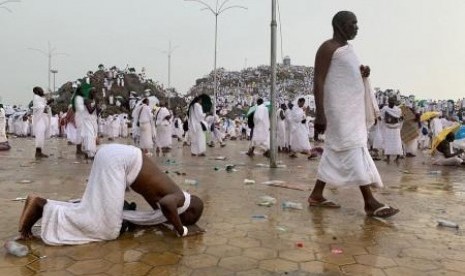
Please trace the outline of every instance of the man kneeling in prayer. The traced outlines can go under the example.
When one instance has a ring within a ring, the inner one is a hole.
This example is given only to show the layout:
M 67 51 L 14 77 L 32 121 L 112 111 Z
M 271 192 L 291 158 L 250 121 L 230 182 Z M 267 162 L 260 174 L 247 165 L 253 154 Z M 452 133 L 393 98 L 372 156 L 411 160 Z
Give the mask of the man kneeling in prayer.
M 461 149 L 454 151 L 452 144 L 455 139 L 454 133 L 449 133 L 443 141 L 438 145 L 436 149 L 438 156 L 433 159 L 433 165 L 450 166 L 458 166 L 465 165 L 465 161 L 459 156 L 465 152 Z
M 201 199 L 182 191 L 169 177 L 158 168 L 156 164 L 143 154 L 140 149 L 133 146 L 116 144 L 111 144 L 103 146 L 97 151 L 85 191 L 79 203 L 61 202 L 30 195 L 26 200 L 19 224 L 19 230 L 23 239 L 32 238 L 32 226 L 41 218 L 41 238 L 48 245 L 69 245 L 116 239 L 119 235 L 123 219 L 138 225 L 153 225 L 168 222 L 180 237 L 192 234 L 187 226 L 194 225 L 199 219 L 203 211 L 203 203 Z M 144 212 L 138 211 L 123 211 L 125 191 L 128 187 L 143 196 L 154 210 Z

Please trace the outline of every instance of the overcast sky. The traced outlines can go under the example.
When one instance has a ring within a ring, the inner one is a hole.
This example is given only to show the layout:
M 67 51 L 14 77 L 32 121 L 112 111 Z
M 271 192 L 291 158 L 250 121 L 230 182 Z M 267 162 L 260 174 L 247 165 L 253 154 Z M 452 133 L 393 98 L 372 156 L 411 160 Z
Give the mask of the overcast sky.
M 56 81 L 58 86 L 67 81 L 81 77 L 89 70 L 96 70 L 98 64 L 102 63 L 109 67 L 114 65 L 123 68 L 128 64 L 139 71 L 142 67 L 146 68 L 148 77 L 167 84 L 167 56 L 162 51 L 167 50 L 169 40 L 178 48 L 173 52 L 171 85 L 184 94 L 194 83 L 196 78 L 202 77 L 213 69 L 214 37 L 214 16 L 207 11 L 201 11 L 199 3 L 176 0 L 23 0 L 19 3 L 5 4 L 12 12 L 0 8 L 0 95 L 5 103 L 27 103 L 32 97 L 32 87 L 38 85 L 47 88 L 47 57 L 27 48 L 36 48 L 47 51 L 48 41 L 61 53 L 67 53 L 53 57 L 52 67 L 59 71 Z M 332 36 L 331 19 L 338 10 L 351 10 L 358 16 L 359 32 L 353 43 L 362 63 L 370 65 L 372 70 L 372 83 L 375 87 L 400 89 L 403 94 L 414 94 L 420 98 L 456 99 L 465 96 L 465 0 L 280 0 L 280 5 L 283 41 L 283 55 L 290 55 L 293 64 L 313 66 L 315 53 L 319 45 Z M 270 34 L 271 0 L 229 0 L 230 4 L 247 6 L 248 10 L 232 9 L 219 16 L 218 66 L 231 70 L 239 70 L 246 66 L 255 66 L 270 63 Z M 217 0 L 203 0 L 213 5 Z M 278 50 L 278 60 L 282 53 Z

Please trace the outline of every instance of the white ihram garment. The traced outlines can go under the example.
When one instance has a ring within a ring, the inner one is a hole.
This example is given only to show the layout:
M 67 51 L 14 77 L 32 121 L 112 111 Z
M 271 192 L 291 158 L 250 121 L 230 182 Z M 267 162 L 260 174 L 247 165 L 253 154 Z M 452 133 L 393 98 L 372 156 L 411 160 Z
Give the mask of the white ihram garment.
M 268 108 L 263 104 L 257 106 L 254 115 L 254 127 L 252 141 L 252 146 L 262 148 L 264 151 L 269 150 L 270 144 L 270 124 Z
M 50 136 L 55 137 L 59 135 L 59 119 L 57 115 L 50 117 Z
M 93 111 L 92 114 L 86 108 L 83 114 L 82 119 L 82 126 L 81 131 L 82 141 L 82 150 L 90 157 L 94 157 L 97 150 L 96 142 L 98 133 L 98 128 L 96 110 Z
M 155 129 L 151 111 L 149 106 L 142 104 L 141 109 L 140 116 L 138 122 L 139 122 L 140 142 L 140 148 L 145 149 L 152 149 L 153 147 L 153 139 L 155 136 Z
M 199 103 L 195 103 L 189 110 L 189 120 L 188 122 L 189 136 L 191 143 L 191 153 L 196 155 L 201 154 L 206 152 L 206 137 L 201 125 L 203 123 L 206 127 L 206 122 L 203 121 L 205 117 L 203 112 L 202 107 Z
M 155 225 L 163 223 L 167 221 L 167 218 L 163 214 L 160 207 L 159 209 L 148 211 L 132 211 L 128 210 L 123 211 L 123 219 L 127 220 L 137 225 Z M 183 206 L 177 208 L 178 214 L 181 214 L 188 209 L 191 201 L 191 196 L 188 192 L 183 192 L 185 198 Z
M 376 167 L 368 151 L 367 144 L 367 114 L 366 109 L 370 110 L 374 108 L 366 106 L 370 101 L 366 101 L 365 97 L 369 96 L 360 73 L 360 64 L 351 44 L 339 48 L 334 52 L 324 86 L 324 106 L 327 123 L 325 146 L 318 169 L 317 178 L 324 182 L 338 186 L 374 184 L 379 187 L 383 185 Z
M 437 117 L 436 117 L 431 120 L 431 129 L 433 136 L 433 138 L 438 136 L 439 134 L 443 129 L 444 128 L 441 120 Z
M 45 140 L 50 137 L 50 118 L 49 114 L 45 113 L 45 111 L 48 107 L 47 106 L 47 100 L 43 97 L 37 95 L 33 95 L 33 105 L 32 109 L 33 111 L 33 128 L 35 139 L 35 147 L 43 149 L 44 148 Z
M 383 135 L 384 147 L 384 155 L 403 155 L 403 150 L 402 146 L 401 133 L 402 124 L 401 122 L 394 124 L 389 124 L 385 123 L 386 112 L 387 114 L 388 112 L 391 116 L 399 119 L 402 115 L 402 111 L 399 107 L 395 106 L 392 108 L 388 107 L 390 106 L 386 106 L 381 109 L 381 117 L 384 131 Z
M 76 131 L 75 144 L 82 144 L 82 135 L 83 117 L 85 116 L 84 112 L 85 112 L 84 98 L 82 97 L 83 96 L 77 95 L 74 100 L 75 104 L 75 116 L 74 120 L 75 120 Z
M 0 108 L 0 143 L 2 143 L 7 142 L 6 131 L 6 117 L 5 110 L 2 108 Z
M 292 109 L 291 116 L 291 139 L 290 144 L 292 152 L 308 152 L 311 150 L 311 146 L 309 140 L 308 127 L 306 123 L 302 123 L 302 120 L 305 120 L 306 118 L 305 114 L 302 108 L 297 106 Z
M 171 148 L 172 144 L 172 131 L 171 124 L 170 120 L 165 119 L 166 117 L 171 115 L 169 111 L 166 107 L 162 107 L 157 111 L 156 115 L 156 119 L 155 123 L 156 127 L 157 135 L 156 143 L 158 148 Z
M 115 144 L 109 144 L 101 147 L 96 154 L 87 185 L 80 203 L 73 203 L 48 200 L 44 207 L 41 225 L 41 237 L 46 244 L 53 245 L 69 245 L 116 239 L 119 235 L 123 217 L 123 210 L 125 191 L 135 180 L 142 168 L 142 152 L 137 148 L 132 146 Z
M 174 127 L 174 132 L 178 139 L 181 139 L 183 136 L 184 132 L 182 127 L 183 123 L 181 119 L 180 118 L 176 118 L 173 123 Z M 177 124 L 177 128 L 176 126 Z
M 284 114 L 284 110 L 280 108 L 277 113 L 277 143 L 278 147 L 282 148 L 287 147 L 287 143 L 288 144 L 286 137 L 287 139 L 286 126 L 285 119 L 281 119 L 281 117 L 280 115 L 282 111 Z
M 285 130 L 286 134 L 285 139 L 287 148 L 289 146 L 291 134 L 291 114 L 292 110 L 288 108 L 285 112 L 284 117 L 285 115 Z

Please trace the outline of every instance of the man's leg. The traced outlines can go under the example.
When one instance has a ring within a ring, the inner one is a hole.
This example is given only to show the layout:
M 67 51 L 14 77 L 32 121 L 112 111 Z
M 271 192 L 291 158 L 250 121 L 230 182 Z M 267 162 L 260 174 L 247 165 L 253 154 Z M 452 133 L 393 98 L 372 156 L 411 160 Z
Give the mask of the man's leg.
M 84 155 L 84 152 L 82 150 L 82 144 L 77 144 L 76 147 L 76 155 Z
M 392 216 L 398 213 L 400 211 L 399 210 L 388 206 L 381 203 L 375 199 L 373 195 L 370 186 L 372 185 L 363 185 L 365 186 L 360 186 L 360 189 L 362 193 L 364 200 L 365 205 L 364 208 L 367 215 L 370 216 L 382 217 L 384 218 Z M 384 208 L 382 207 L 387 206 Z M 382 208 L 384 209 L 379 209 Z
M 323 194 L 326 183 L 318 179 L 317 180 L 313 189 L 309 197 L 308 198 L 308 202 L 309 206 L 317 207 L 332 208 L 338 208 L 342 207 L 340 205 L 333 202 L 324 198 Z
M 43 208 L 47 202 L 46 199 L 34 196 L 28 196 L 24 206 L 23 211 L 19 223 L 19 231 L 21 234 L 21 239 L 28 239 L 32 237 L 32 227 L 42 216 Z
M 313 189 L 308 199 L 308 202 L 322 202 L 326 200 L 323 196 L 323 193 L 326 183 L 318 179 L 317 180 Z

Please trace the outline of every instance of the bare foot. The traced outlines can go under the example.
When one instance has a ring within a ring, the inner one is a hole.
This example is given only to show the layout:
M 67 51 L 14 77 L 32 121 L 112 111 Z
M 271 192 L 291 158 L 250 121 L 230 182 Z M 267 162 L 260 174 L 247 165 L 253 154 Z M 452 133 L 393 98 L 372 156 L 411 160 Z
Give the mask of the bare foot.
M 24 208 L 22 216 L 20 220 L 19 230 L 21 234 L 20 235 L 20 239 L 28 239 L 32 238 L 32 226 L 42 217 L 43 207 L 46 203 L 46 199 L 35 196 L 28 196 L 27 201 Z

